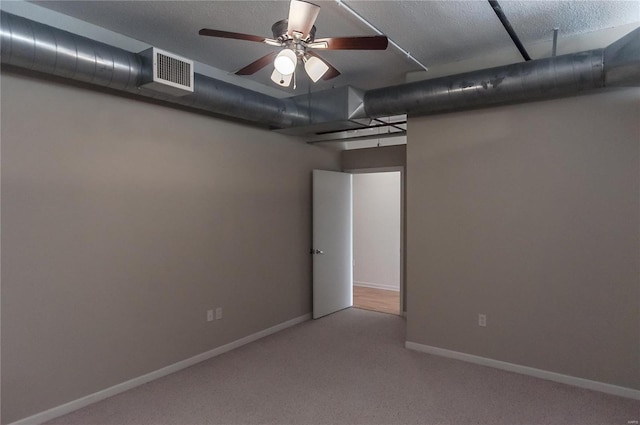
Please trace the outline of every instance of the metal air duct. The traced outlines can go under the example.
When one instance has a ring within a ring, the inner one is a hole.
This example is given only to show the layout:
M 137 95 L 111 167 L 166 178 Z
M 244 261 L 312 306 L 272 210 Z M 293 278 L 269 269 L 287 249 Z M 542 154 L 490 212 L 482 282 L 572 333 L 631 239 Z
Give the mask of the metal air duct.
M 423 115 L 456 111 L 486 106 L 529 101 L 575 94 L 604 86 L 603 69 L 603 49 L 520 63 L 396 86 L 372 90 L 365 93 L 365 109 L 367 116 L 376 117 L 406 113 L 410 115 Z
M 1 11 L 0 20 L 0 47 L 2 63 L 135 94 L 231 117 L 265 126 L 280 128 L 304 125 L 308 122 L 308 114 L 301 109 L 300 105 L 289 99 L 279 99 L 195 73 L 194 79 L 196 89 L 193 94 L 180 97 L 175 97 L 139 88 L 144 70 L 142 58 L 137 54 Z
M 640 85 L 640 28 L 638 28 L 607 47 L 604 52 L 605 77 L 605 86 L 609 87 L 620 86 L 636 86 Z
M 291 129 L 290 134 L 315 134 L 319 128 L 326 132 L 344 130 L 345 123 L 351 127 L 361 125 L 359 119 L 385 117 L 397 115 L 424 115 L 538 100 L 573 95 L 604 87 L 640 85 L 640 27 L 606 48 L 536 60 L 472 72 L 367 91 L 361 96 L 357 105 L 353 102 L 354 96 L 335 95 L 354 91 L 340 89 L 283 99 L 279 99 L 199 74 L 194 75 L 195 92 L 178 98 L 139 88 L 148 67 L 140 54 L 133 53 L 1 11 L 0 46 L 2 63 L 161 100 L 166 103 L 194 108 L 277 129 Z
M 640 27 L 606 48 L 536 60 L 450 76 L 367 91 L 364 97 L 364 117 L 380 117 L 405 113 L 411 115 L 423 115 L 457 111 L 468 109 L 568 96 L 603 87 L 640 85 Z

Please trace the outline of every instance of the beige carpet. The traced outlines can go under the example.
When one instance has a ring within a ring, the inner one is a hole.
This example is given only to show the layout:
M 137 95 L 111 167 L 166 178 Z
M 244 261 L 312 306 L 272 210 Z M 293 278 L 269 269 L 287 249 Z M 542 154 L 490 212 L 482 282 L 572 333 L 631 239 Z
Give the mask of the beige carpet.
M 50 422 L 54 424 L 308 424 L 511 424 L 625 424 L 640 419 L 640 402 L 576 388 L 534 378 L 407 350 L 403 347 L 405 323 L 403 317 L 355 309 L 348 309 L 316 321 L 309 321 L 174 374 L 116 396 Z

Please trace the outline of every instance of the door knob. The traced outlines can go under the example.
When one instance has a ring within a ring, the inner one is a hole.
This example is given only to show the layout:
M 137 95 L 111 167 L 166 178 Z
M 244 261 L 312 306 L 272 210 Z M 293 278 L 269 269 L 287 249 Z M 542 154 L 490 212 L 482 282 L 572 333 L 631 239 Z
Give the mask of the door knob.
M 324 252 L 320 250 L 316 249 L 311 249 L 311 254 L 324 254 Z

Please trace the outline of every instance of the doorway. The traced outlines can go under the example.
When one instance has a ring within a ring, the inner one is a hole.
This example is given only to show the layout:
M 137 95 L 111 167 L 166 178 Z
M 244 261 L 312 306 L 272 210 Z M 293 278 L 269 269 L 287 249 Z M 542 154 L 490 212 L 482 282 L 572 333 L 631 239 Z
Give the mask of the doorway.
M 401 314 L 402 310 L 402 226 L 403 222 L 402 205 L 402 182 L 403 174 L 401 169 L 390 170 L 353 170 L 353 307 L 393 314 Z

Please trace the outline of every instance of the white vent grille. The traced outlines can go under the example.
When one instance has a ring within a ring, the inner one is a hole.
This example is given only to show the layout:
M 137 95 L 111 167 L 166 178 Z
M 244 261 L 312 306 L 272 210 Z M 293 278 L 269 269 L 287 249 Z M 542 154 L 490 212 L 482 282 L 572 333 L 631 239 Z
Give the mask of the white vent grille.
M 166 55 L 156 51 L 156 64 L 158 78 L 184 86 L 191 86 L 191 64 Z
M 150 77 L 146 78 L 141 87 L 177 96 L 181 96 L 189 94 L 194 91 L 193 78 L 193 61 L 188 60 L 178 56 L 156 48 L 152 48 L 140 53 L 144 59 L 145 66 L 151 66 L 153 71 L 144 73 Z

